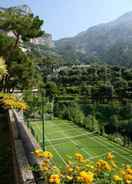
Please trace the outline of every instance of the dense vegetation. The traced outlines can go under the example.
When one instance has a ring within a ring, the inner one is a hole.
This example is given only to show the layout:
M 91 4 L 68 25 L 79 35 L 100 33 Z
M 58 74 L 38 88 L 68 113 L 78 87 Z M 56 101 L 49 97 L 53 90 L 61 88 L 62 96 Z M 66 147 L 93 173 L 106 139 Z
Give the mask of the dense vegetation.
M 117 141 L 123 145 L 130 145 L 132 138 L 132 104 L 131 100 L 132 94 L 132 70 L 127 68 L 123 67 L 104 65 L 76 65 L 68 67 L 68 66 L 62 69 L 58 70 L 50 76 L 50 81 L 48 81 L 45 87 L 46 91 L 46 95 L 52 100 L 53 98 L 55 101 L 54 112 L 55 116 L 65 119 L 70 120 L 74 122 L 80 126 L 82 126 L 91 131 L 94 131 L 102 135 L 108 134 L 111 139 Z
M 32 53 L 24 51 L 23 47 L 24 41 L 28 41 L 32 38 L 37 37 L 42 35 L 43 33 L 41 30 L 41 26 L 44 22 L 38 18 L 40 17 L 36 16 L 36 17 L 32 14 L 28 14 L 24 15 L 14 9 L 7 9 L 9 10 L 0 12 L 0 30 L 1 28 L 0 37 L 0 56 L 1 56 L 5 59 L 7 67 L 8 73 L 8 75 L 4 76 L 0 82 L 0 91 L 9 92 L 10 92 L 17 88 L 17 89 L 32 88 L 32 87 L 34 83 L 34 87 L 37 87 L 41 82 L 41 78 L 36 66 L 37 65 L 36 60 L 37 59 L 32 56 Z
M 132 94 L 132 69 L 119 66 L 109 65 L 103 64 L 103 57 L 102 59 L 95 56 L 89 57 L 81 53 L 76 52 L 70 47 L 64 48 L 68 51 L 65 58 L 62 53 L 57 54 L 54 49 L 49 50 L 48 48 L 40 45 L 38 50 L 33 45 L 29 43 L 30 39 L 38 37 L 42 35 L 41 27 L 44 22 L 37 16 L 35 17 L 32 13 L 24 14 L 14 9 L 9 9 L 6 11 L 0 11 L 0 56 L 3 56 L 0 59 L 0 93 L 0 107 L 11 108 L 16 108 L 26 110 L 27 108 L 26 104 L 18 103 L 16 98 L 12 96 L 6 96 L 6 92 L 12 92 L 18 89 L 22 91 L 24 98 L 29 104 L 29 110 L 27 113 L 44 116 L 45 112 L 61 118 L 69 120 L 77 124 L 77 125 L 101 135 L 106 136 L 124 146 L 131 146 L 132 138 L 132 100 L 131 102 Z M 129 49 L 124 53 L 124 48 L 120 48 L 119 45 L 110 49 L 105 56 L 108 59 L 108 63 L 112 63 L 119 62 L 121 65 L 126 60 L 127 66 L 131 66 L 130 59 L 131 61 L 131 53 Z M 64 66 L 63 61 L 67 59 L 67 56 L 71 63 L 80 63 L 83 59 L 83 63 L 96 63 L 89 65 L 69 65 Z M 45 100 L 36 95 L 32 96 L 33 89 L 39 91 L 40 87 L 42 94 L 46 96 Z M 45 105 L 45 109 L 43 109 L 43 114 L 40 113 L 42 104 L 36 107 L 37 102 L 42 100 Z M 27 46 L 25 51 L 24 45 Z M 10 32 L 13 36 L 9 35 Z M 113 60 L 113 55 L 115 56 Z

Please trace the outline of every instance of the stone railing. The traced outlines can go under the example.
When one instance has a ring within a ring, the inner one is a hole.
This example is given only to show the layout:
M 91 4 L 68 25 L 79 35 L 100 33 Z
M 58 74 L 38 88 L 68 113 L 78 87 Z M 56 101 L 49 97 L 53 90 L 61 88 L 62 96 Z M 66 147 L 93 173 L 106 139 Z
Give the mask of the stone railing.
M 32 168 L 34 168 L 34 165 L 39 165 L 39 160 L 38 160 L 34 157 L 33 152 L 37 144 L 37 143 L 35 139 L 32 135 L 30 131 L 25 124 L 19 113 L 10 110 L 9 113 L 9 119 L 10 135 L 12 144 L 13 160 L 14 168 L 14 172 L 16 179 L 16 184 L 39 184 L 44 183 L 39 179 L 41 174 L 37 172 L 32 172 Z

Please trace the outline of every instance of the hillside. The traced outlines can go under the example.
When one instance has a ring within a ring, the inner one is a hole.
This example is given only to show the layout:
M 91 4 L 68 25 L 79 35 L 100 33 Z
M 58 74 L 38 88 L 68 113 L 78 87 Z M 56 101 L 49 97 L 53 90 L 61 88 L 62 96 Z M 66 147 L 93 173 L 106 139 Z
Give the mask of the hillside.
M 132 66 L 132 12 L 128 12 L 117 19 L 108 23 L 97 25 L 90 28 L 80 33 L 74 37 L 69 38 L 65 38 L 54 42 L 52 39 L 52 35 L 48 33 L 45 33 L 40 37 L 30 40 L 30 43 L 23 43 L 21 47 L 25 50 L 32 50 L 36 54 L 42 57 L 45 55 L 50 55 L 61 58 L 66 63 L 86 64 L 93 63 L 103 63 L 120 65 L 130 67 Z M 23 15 L 32 14 L 32 10 L 26 5 L 22 5 L 16 7 L 4 8 L 0 7 L 0 11 L 18 11 Z M 8 36 L 14 36 L 9 31 Z
M 80 33 L 74 37 L 69 38 L 65 38 L 57 41 L 55 43 L 57 51 L 58 52 L 64 56 L 65 62 L 83 63 L 87 63 L 95 61 L 96 62 L 102 62 L 112 64 L 132 65 L 132 53 L 131 55 L 132 47 L 132 12 L 129 12 L 115 20 L 108 23 L 102 24 L 92 27 L 85 31 Z M 115 51 L 115 47 L 116 49 L 116 54 Z

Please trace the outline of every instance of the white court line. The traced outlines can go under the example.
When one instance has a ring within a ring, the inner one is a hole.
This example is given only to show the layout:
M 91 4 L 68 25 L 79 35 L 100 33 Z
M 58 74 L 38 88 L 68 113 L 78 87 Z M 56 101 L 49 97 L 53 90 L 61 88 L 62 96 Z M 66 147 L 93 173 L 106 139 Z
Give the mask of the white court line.
M 120 147 L 115 147 L 113 144 L 102 139 L 101 140 L 107 144 L 111 145 L 113 147 L 117 150 L 118 150 L 127 154 L 130 154 L 124 150 L 119 148 Z M 96 139 L 100 140 L 100 138 L 96 137 Z M 131 152 L 131 154 L 132 154 L 132 153 Z M 132 161 L 131 160 L 131 162 L 132 162 Z
M 79 146 L 79 144 L 74 141 L 70 138 L 69 139 L 74 145 Z M 87 152 L 85 148 L 82 148 L 83 151 L 89 156 L 91 156 L 91 154 Z M 67 135 L 64 130 L 62 130 L 63 134 L 67 136 Z M 74 135 L 74 137 L 75 137 L 75 136 Z
M 90 135 L 95 133 L 93 132 L 89 133 L 90 134 L 87 133 L 79 135 L 66 137 L 53 139 L 48 139 L 51 141 L 57 141 L 61 140 L 70 139 L 81 137 L 86 135 Z M 66 134 L 65 133 L 65 135 L 66 135 Z
M 90 157 L 89 160 L 96 158 L 100 158 L 100 157 L 105 155 L 109 152 L 107 152 L 96 156 Z M 70 143 L 67 141 L 62 143 L 57 143 L 53 145 L 55 146 L 59 145 L 59 146 L 63 144 Z M 52 145 L 46 145 L 46 147 L 50 147 Z M 90 154 L 89 154 L 90 156 L 92 155 Z
M 61 156 L 55 147 L 51 144 L 53 143 L 50 143 L 50 142 L 46 136 L 45 137 L 48 141 L 49 143 L 53 148 L 57 154 L 59 154 L 59 158 Z M 54 159 L 53 160 L 54 163 L 57 167 L 58 168 L 60 169 L 57 165 Z M 41 127 L 39 125 L 39 130 L 41 133 Z M 60 158 L 64 160 L 62 157 Z M 64 162 L 66 163 L 65 160 Z M 47 147 L 47 146 L 46 145 L 46 147 Z
M 64 126 L 66 125 L 62 126 L 58 125 L 59 126 L 55 125 L 50 126 L 52 125 L 48 126 L 45 126 L 46 128 L 51 129 L 53 128 L 58 129 L 58 127 L 63 128 L 72 129 L 70 128 L 75 129 L 78 127 L 74 126 Z
M 83 150 L 88 156 L 92 156 L 91 155 L 90 153 L 86 151 L 86 150 L 84 147 L 80 149 Z M 71 142 L 77 146 L 79 146 L 79 144 L 78 144 L 74 141 L 71 139 L 70 140 Z
M 50 141 L 59 140 L 72 139 L 73 138 L 80 137 L 84 135 L 90 135 L 90 133 L 87 133 L 85 134 L 74 136 L 62 138 L 50 139 Z M 108 145 L 108 144 L 112 146 L 113 148 L 114 146 L 114 149 L 118 150 L 117 149 L 121 151 L 122 152 L 127 153 L 125 151 L 120 149 L 121 148 L 115 148 L 114 145 L 112 145 L 112 143 L 107 142 L 102 139 L 100 140 L 103 141 Z M 103 144 L 101 143 L 96 140 L 95 139 L 96 142 L 101 144 L 109 150 L 109 146 L 107 147 Z M 130 159 L 126 158 L 122 155 L 119 156 L 126 160 L 129 160 L 130 162 Z M 75 144 L 77 145 L 74 141 L 72 140 L 74 143 Z M 96 139 L 99 139 L 97 136 Z M 92 138 L 90 137 L 90 139 L 94 139 Z M 118 152 L 116 151 L 115 151 L 116 153 Z M 60 132 L 62 132 L 61 130 Z M 92 134 L 93 134 L 93 133 L 92 132 Z
M 103 141 L 108 145 L 111 145 L 113 147 L 114 147 L 115 150 L 120 150 L 122 152 L 127 153 L 125 151 L 119 148 L 115 148 L 114 145 L 112 145 L 112 143 L 107 142 L 102 139 L 100 140 Z M 103 145 L 103 147 L 104 147 L 108 150 L 111 148 L 109 146 L 105 146 L 104 144 L 99 141 L 96 140 L 99 139 L 97 136 L 95 141 L 98 143 Z M 55 140 L 59 140 L 68 139 L 75 138 L 77 137 L 76 136 L 73 137 L 67 137 L 60 139 L 56 138 L 58 139 L 53 139 Z M 131 161 L 131 160 L 127 158 L 122 155 L 119 156 L 126 160 Z M 82 134 L 82 135 L 78 135 L 77 138 L 79 136 L 80 137 L 81 136 L 85 134 Z M 85 135 L 90 135 L 89 133 L 88 133 L 86 134 Z M 118 152 L 116 151 L 114 152 L 118 154 Z M 92 138 L 90 137 L 90 139 L 94 139 Z M 49 140 L 52 141 L 52 139 Z M 78 145 L 75 143 L 74 143 L 74 144 Z M 74 141 L 73 140 L 73 142 L 74 142 Z
M 90 158 L 87 159 L 91 160 L 97 158 L 99 158 L 103 156 L 107 155 L 108 152 L 95 156 L 92 156 L 92 158 L 90 153 L 89 156 L 90 154 Z M 60 145 L 59 146 L 66 143 L 70 143 L 68 142 L 65 142 L 61 143 L 54 144 L 54 146 Z M 46 147 L 50 147 L 52 145 L 46 145 Z
M 49 122 L 45 123 L 45 125 L 48 124 L 48 127 L 57 126 L 63 125 L 64 126 L 65 125 L 70 127 L 68 128 L 75 126 L 73 127 L 77 127 L 77 125 L 73 123 L 64 123 L 66 122 L 60 123 L 52 123 L 54 122 L 50 123 L 52 122 L 48 123 Z
M 124 152 L 129 152 L 129 154 L 132 154 L 132 151 L 125 147 L 124 146 L 122 151 Z M 113 144 L 119 147 L 117 148 L 120 149 L 119 146 L 122 147 L 120 145 L 114 142 L 111 143 L 109 139 L 109 144 L 113 145 Z M 107 140 L 108 139 L 104 137 L 102 138 L 106 139 L 106 141 L 104 140 L 102 141 L 106 142 Z M 100 137 L 102 137 L 101 135 Z M 127 151 L 125 151 L 125 150 L 126 150 Z
M 48 138 L 46 138 L 51 146 L 52 146 L 55 151 L 61 159 L 66 166 L 68 164 L 66 162 L 58 151 Z
M 106 147 L 101 141 L 97 141 L 96 139 L 93 140 L 99 144 L 103 145 L 103 147 L 104 147 L 108 150 L 110 151 L 110 149 L 108 145 Z M 118 153 L 118 152 L 114 150 L 113 152 L 117 153 L 119 156 L 119 157 L 123 157 L 122 158 L 131 162 L 132 162 L 131 160 Z M 90 139 L 94 139 L 92 138 L 90 137 Z
M 106 146 L 100 141 L 104 140 L 102 138 L 99 142 L 97 139 L 97 136 L 94 140 L 92 137 L 88 137 L 93 140 L 99 144 L 103 145 L 103 147 L 104 147 L 108 150 L 110 150 L 110 146 L 109 148 L 108 144 L 110 144 L 109 142 L 105 142 L 107 145 L 108 146 Z M 117 149 L 121 151 L 123 151 L 119 148 L 117 148 L 115 147 L 111 144 L 113 146 L 111 147 L 114 147 L 114 151 L 116 153 L 120 156 L 118 157 L 122 157 L 122 158 L 131 162 L 132 162 L 131 160 L 127 158 L 122 155 L 121 155 L 116 151 L 115 150 L 117 150 Z M 89 135 L 89 134 L 88 133 L 88 135 Z M 98 139 L 99 139 L 99 138 L 98 137 Z
M 71 138 L 75 138 L 79 136 L 80 138 L 80 136 L 85 135 L 90 135 L 90 133 L 85 134 L 79 135 L 77 136 L 67 137 L 60 139 L 62 140 L 67 138 L 68 139 L 75 145 L 80 145 L 75 142 L 76 141 L 71 140 Z M 63 159 L 63 162 L 66 163 L 63 158 L 60 154 L 53 145 L 54 144 L 50 143 L 51 145 L 57 153 L 59 156 L 59 158 L 60 156 L 62 160 Z M 108 150 L 109 150 L 109 146 L 107 147 L 102 143 L 96 140 L 95 139 L 96 142 L 103 145 L 103 147 L 104 147 Z M 130 161 L 131 160 L 121 155 L 119 156 L 126 160 Z M 91 156 L 91 154 L 90 154 L 86 151 L 84 150 L 86 149 L 83 149 L 87 154 Z M 113 143 L 110 143 L 106 142 L 103 140 L 105 143 L 110 144 L 112 145 L 113 148 L 113 145 L 111 144 Z M 119 149 L 120 151 L 124 151 L 118 148 L 115 149 Z M 53 140 L 51 139 L 49 139 L 49 142 Z M 113 152 L 117 153 L 119 152 L 115 151 Z M 61 140 L 59 139 L 53 139 L 56 140 Z M 62 133 L 65 135 L 66 135 L 64 132 Z M 90 139 L 94 139 L 92 138 L 90 137 Z M 93 157 L 90 159 L 94 158 L 96 157 Z M 100 157 L 100 156 L 101 155 L 97 156 Z M 93 132 L 92 133 L 93 135 Z M 96 138 L 97 140 L 97 137 Z
M 59 138 L 53 140 L 62 140 L 69 139 L 74 145 L 79 146 L 79 143 L 77 143 L 71 139 L 73 138 L 82 137 L 80 136 L 89 135 L 87 134 L 83 134 L 81 135 L 73 136 L 69 137 Z M 91 155 L 89 152 L 88 153 L 84 147 L 80 149 L 84 151 L 82 152 L 85 152 L 88 156 L 92 156 Z M 61 133 L 67 136 L 67 134 L 62 130 L 61 129 Z M 51 142 L 53 139 L 50 139 Z M 91 133 L 92 135 L 94 132 Z M 89 134 L 90 134 L 90 133 L 89 133 Z
M 91 156 L 91 154 L 87 152 L 85 148 L 84 147 L 80 150 L 82 150 L 89 156 Z M 77 146 L 79 146 L 79 144 L 78 144 L 74 141 L 71 139 L 70 140 L 71 142 Z
M 69 143 L 68 139 L 67 141 L 62 143 L 57 143 L 53 145 L 55 146 L 62 145 L 68 143 Z M 50 146 L 51 145 L 46 145 L 46 147 Z
M 126 151 L 119 149 L 121 148 L 118 148 L 114 147 L 115 146 L 113 145 L 112 144 L 113 143 L 106 142 L 102 139 L 99 141 L 96 140 L 99 139 L 97 136 L 95 141 L 100 144 L 102 144 L 108 151 L 110 148 L 108 145 L 108 143 L 109 145 L 110 143 L 114 149 L 115 150 L 120 150 L 121 152 L 125 151 L 124 152 Z M 122 155 L 118 155 L 124 159 L 129 161 L 132 162 L 131 160 L 127 158 Z M 101 142 L 99 142 L 103 140 L 107 145 L 107 146 L 106 146 Z M 120 154 L 116 151 L 114 151 L 115 153 Z M 89 138 L 93 140 L 93 138 L 91 137 Z M 88 135 L 90 134 L 88 133 L 87 133 Z
M 62 130 L 60 132 L 65 135 L 66 135 L 66 137 L 62 138 L 50 139 L 49 138 L 50 141 L 61 140 L 69 139 L 74 145 L 78 146 L 80 145 L 71 139 L 74 138 L 80 137 L 88 134 L 84 134 L 75 136 L 71 136 L 67 137 L 67 134 Z M 82 148 L 83 151 L 89 156 L 91 156 L 91 154 L 87 152 L 85 148 Z M 93 134 L 93 132 L 91 133 L 92 134 Z M 75 127 L 75 129 L 76 129 L 76 128 Z M 89 134 L 90 134 L 90 133 L 89 133 Z
M 62 130 L 58 129 L 54 129 L 54 133 L 58 133 L 60 132 L 61 134 Z M 71 129 L 67 131 L 69 132 L 70 131 L 73 131 L 77 129 L 75 128 L 70 128 Z M 49 132 L 48 135 L 53 134 L 53 133 Z
M 34 136 L 36 140 L 39 145 L 41 144 L 41 140 L 39 136 L 39 140 L 38 142 L 35 136 Z M 52 161 L 56 166 L 56 167 L 60 169 L 57 165 L 55 161 L 56 160 L 52 160 Z M 37 128 L 39 131 L 40 133 L 41 131 L 41 130 L 40 126 L 37 126 Z M 41 146 L 40 145 L 40 147 L 41 147 Z
M 88 159 L 91 160 L 97 158 L 99 158 L 103 156 L 107 155 L 107 152 L 96 156 L 94 156 Z
M 108 146 L 108 143 L 110 145 L 111 144 L 111 146 L 115 149 L 113 150 L 120 150 L 122 152 L 126 153 L 126 151 L 117 147 L 113 147 L 115 146 L 111 143 L 108 142 L 109 141 L 105 141 L 102 139 L 100 139 L 100 141 L 95 140 L 96 142 L 103 145 L 107 150 L 111 147 Z M 131 162 L 132 162 L 131 160 L 127 158 L 122 155 L 119 155 L 119 157 L 123 157 L 122 158 Z M 107 148 L 103 143 L 99 142 L 103 140 L 107 145 Z M 115 151 L 114 152 L 118 154 L 118 153 L 119 152 Z M 92 137 L 89 138 L 93 140 L 94 140 Z M 99 139 L 99 137 L 96 137 L 96 139 Z M 91 134 L 87 133 L 85 133 L 89 135 Z

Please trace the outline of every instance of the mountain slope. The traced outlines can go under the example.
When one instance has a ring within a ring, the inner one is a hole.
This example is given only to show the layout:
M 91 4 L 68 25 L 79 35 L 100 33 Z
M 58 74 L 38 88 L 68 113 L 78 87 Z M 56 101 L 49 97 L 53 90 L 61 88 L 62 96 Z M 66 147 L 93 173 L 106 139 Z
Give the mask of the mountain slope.
M 62 54 L 66 62 L 71 62 L 69 57 L 70 57 L 73 52 L 72 58 L 74 54 L 77 57 L 74 57 L 74 62 L 78 61 L 82 63 L 82 62 L 88 62 L 90 57 L 99 57 L 104 62 L 110 62 L 106 61 L 106 55 L 112 47 L 116 47 L 123 46 L 122 50 L 123 52 L 132 49 L 132 44 L 131 46 L 132 40 L 132 12 L 128 12 L 114 21 L 112 21 L 108 23 L 102 24 L 92 27 L 85 31 L 80 33 L 76 36 L 71 38 L 66 38 L 59 40 L 55 42 L 56 48 L 59 53 Z M 81 55 L 81 58 L 85 57 L 85 60 L 83 61 L 80 58 Z M 117 62 L 113 64 L 118 64 L 118 59 Z

